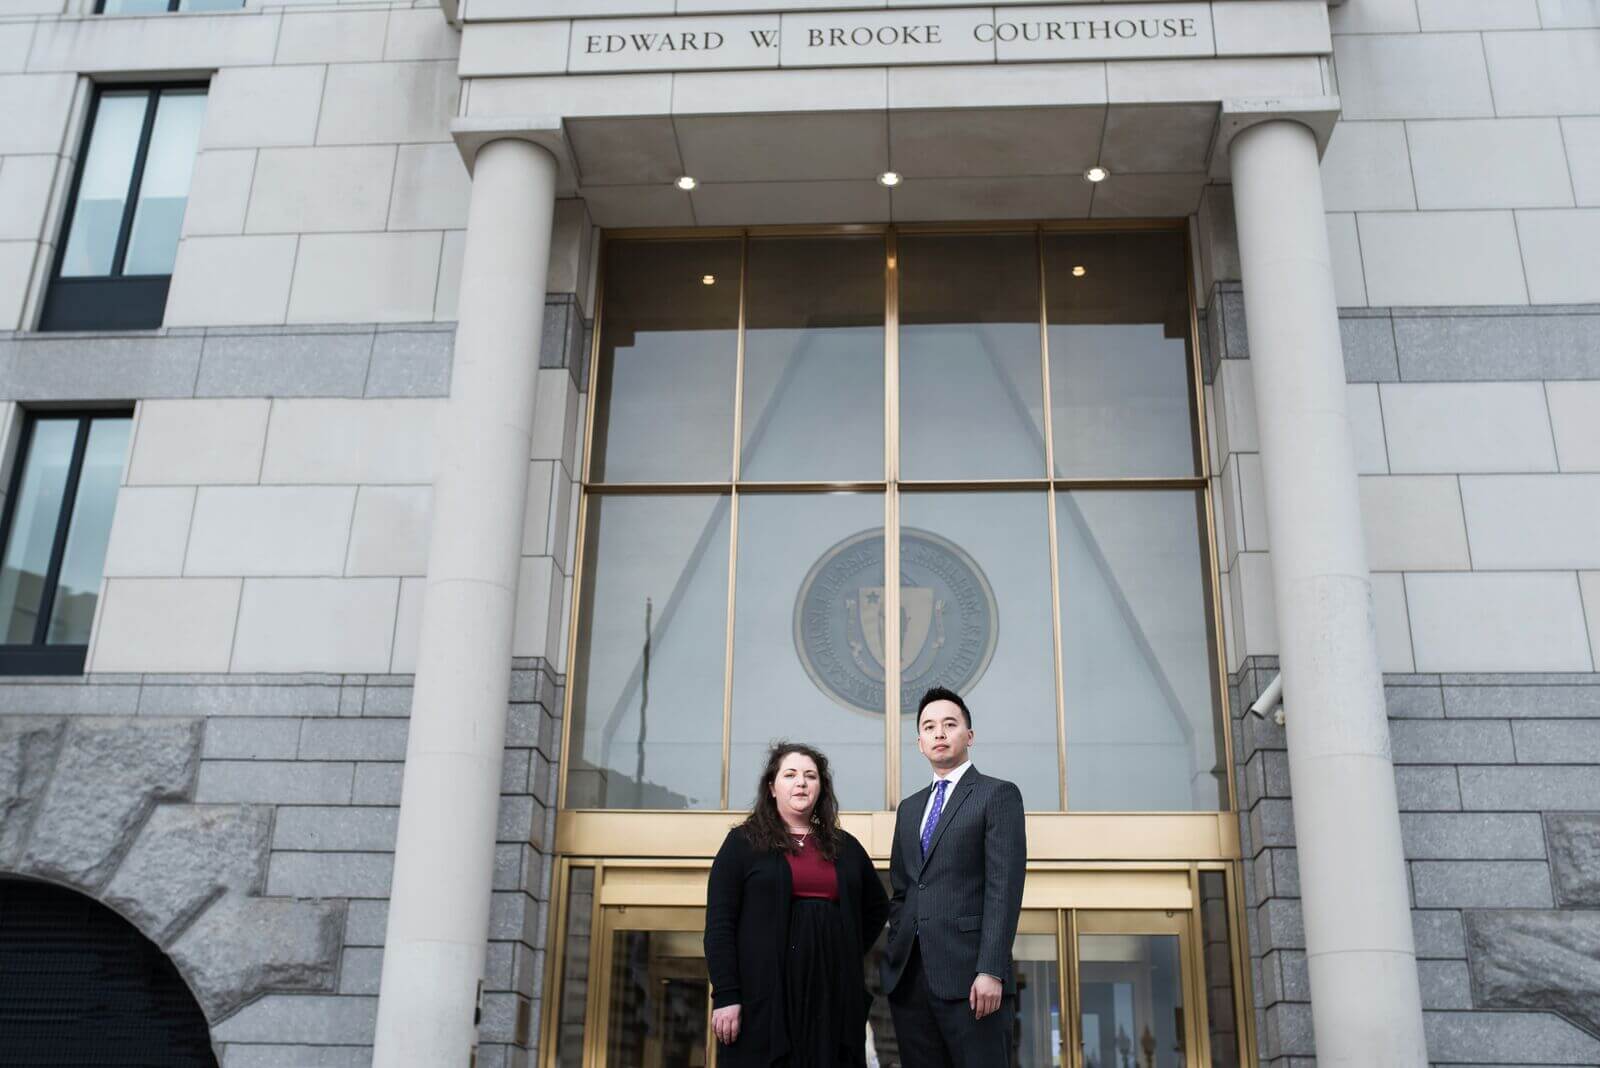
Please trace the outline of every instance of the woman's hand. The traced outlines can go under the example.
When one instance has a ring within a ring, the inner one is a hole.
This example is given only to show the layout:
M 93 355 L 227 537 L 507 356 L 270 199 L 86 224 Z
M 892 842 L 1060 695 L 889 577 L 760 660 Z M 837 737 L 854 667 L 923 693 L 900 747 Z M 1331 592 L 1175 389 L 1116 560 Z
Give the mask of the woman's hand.
M 712 1017 L 712 1028 L 717 1040 L 723 1044 L 732 1044 L 739 1036 L 740 1026 L 741 1006 L 736 1004 L 714 1009 Z

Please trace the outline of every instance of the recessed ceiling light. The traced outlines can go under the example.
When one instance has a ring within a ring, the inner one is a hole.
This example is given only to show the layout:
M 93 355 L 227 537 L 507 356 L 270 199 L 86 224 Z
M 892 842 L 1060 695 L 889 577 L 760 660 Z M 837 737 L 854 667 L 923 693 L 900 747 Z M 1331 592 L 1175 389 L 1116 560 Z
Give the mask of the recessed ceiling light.
M 1084 179 L 1092 183 L 1098 183 L 1104 181 L 1109 175 L 1109 171 L 1105 168 L 1099 165 L 1088 168 L 1084 173 Z
M 712 274 L 706 274 L 702 276 L 701 283 L 706 286 L 713 286 L 716 282 L 716 277 Z
M 894 187 L 901 183 L 902 177 L 898 172 L 890 171 L 886 171 L 878 176 L 877 181 L 882 185 L 886 187 Z
M 691 176 L 686 175 L 677 179 L 676 185 L 680 190 L 687 191 L 693 191 L 698 185 L 697 179 Z
M 1087 272 L 1085 267 L 1082 265 L 1076 265 L 1071 268 L 1071 276 L 1080 278 L 1085 276 Z

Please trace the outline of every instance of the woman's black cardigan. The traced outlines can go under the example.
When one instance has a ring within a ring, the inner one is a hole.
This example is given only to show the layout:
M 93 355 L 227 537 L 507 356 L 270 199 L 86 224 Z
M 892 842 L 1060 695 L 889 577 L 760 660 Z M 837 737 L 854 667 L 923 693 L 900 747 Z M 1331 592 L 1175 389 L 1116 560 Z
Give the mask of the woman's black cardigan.
M 784 992 L 792 877 L 785 853 L 758 850 L 739 827 L 728 834 L 713 863 L 708 884 L 704 945 L 715 1007 L 741 1005 L 740 1037 L 732 1044 L 718 1047 L 721 1068 L 767 1067 L 789 1051 Z M 852 963 L 839 978 L 842 1004 L 855 1010 L 853 1018 L 843 1021 L 839 1034 L 860 1036 L 851 1045 L 852 1063 L 864 1064 L 865 1024 L 869 1000 L 860 963 L 885 923 L 889 902 L 866 851 L 852 835 L 841 831 L 836 868 L 840 911 L 844 921 L 845 960 Z

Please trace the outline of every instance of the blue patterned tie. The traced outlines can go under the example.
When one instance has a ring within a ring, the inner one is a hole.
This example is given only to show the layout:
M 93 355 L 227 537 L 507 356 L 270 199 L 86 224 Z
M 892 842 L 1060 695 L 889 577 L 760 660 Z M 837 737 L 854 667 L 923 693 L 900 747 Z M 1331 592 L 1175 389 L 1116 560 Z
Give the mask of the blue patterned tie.
M 921 835 L 921 849 L 924 860 L 941 814 L 948 781 L 944 779 L 940 779 L 935 786 L 932 805 L 929 814 Z

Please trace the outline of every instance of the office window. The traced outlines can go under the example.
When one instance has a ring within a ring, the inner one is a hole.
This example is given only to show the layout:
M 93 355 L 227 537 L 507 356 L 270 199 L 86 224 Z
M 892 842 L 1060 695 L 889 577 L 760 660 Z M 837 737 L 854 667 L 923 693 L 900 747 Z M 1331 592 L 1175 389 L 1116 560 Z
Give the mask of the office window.
M 110 15 L 143 15 L 156 13 L 179 12 L 194 13 L 240 9 L 244 7 L 244 0 L 99 0 L 95 13 Z
M 0 523 L 0 665 L 0 674 L 78 674 L 83 668 L 132 421 L 125 413 L 72 415 L 49 413 L 29 417 Z
M 102 89 L 94 102 L 68 214 L 66 232 L 47 296 L 41 326 L 45 330 L 143 329 L 161 326 L 189 188 L 206 96 L 205 86 L 181 86 Z

